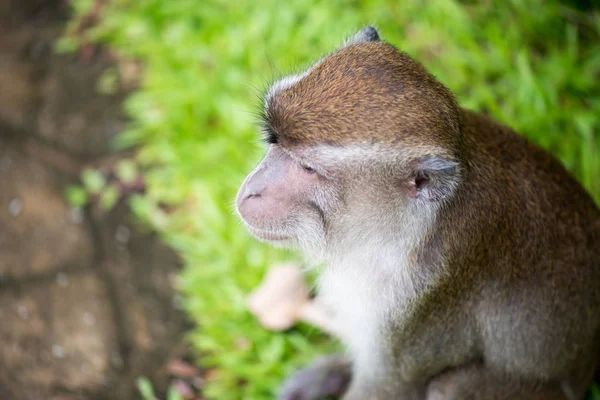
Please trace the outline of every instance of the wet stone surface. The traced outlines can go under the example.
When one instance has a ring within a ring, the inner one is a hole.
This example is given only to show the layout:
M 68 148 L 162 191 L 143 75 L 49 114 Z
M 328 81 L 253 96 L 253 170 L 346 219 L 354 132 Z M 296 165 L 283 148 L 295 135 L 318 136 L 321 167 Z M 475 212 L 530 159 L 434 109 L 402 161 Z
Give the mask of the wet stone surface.
M 125 93 L 103 96 L 96 92 L 96 80 L 108 65 L 105 57 L 99 54 L 85 61 L 77 55 L 54 55 L 51 48 L 67 17 L 64 0 L 8 0 L 0 2 L 0 207 L 0 384 L 0 399 L 29 400 L 138 399 L 134 381 L 141 376 L 148 376 L 160 391 L 167 383 L 167 364 L 174 352 L 180 352 L 183 333 L 188 325 L 182 313 L 174 307 L 176 295 L 172 283 L 181 263 L 176 255 L 153 235 L 139 233 L 132 224 L 125 205 L 104 213 L 91 209 L 74 209 L 65 202 L 64 192 L 67 185 L 77 182 L 80 170 L 88 165 L 98 165 L 110 153 L 110 141 L 122 127 L 121 102 Z
M 41 281 L 21 287 L 11 287 L 0 292 L 0 306 L 4 328 L 0 328 L 0 335 L 3 345 L 0 354 L 4 364 L 11 367 L 0 370 L 0 382 L 4 382 L 8 391 L 2 398 L 15 399 L 24 398 L 33 393 L 45 394 L 37 398 L 45 398 L 50 387 L 54 391 L 93 391 L 101 388 L 111 368 L 109 354 L 116 350 L 117 340 L 114 328 L 111 323 L 112 313 L 107 292 L 102 281 L 95 274 L 79 272 L 72 273 L 68 285 L 61 285 L 54 281 Z M 97 323 L 91 324 L 86 321 L 85 314 L 92 315 Z
M 64 201 L 64 194 L 59 177 L 56 172 L 29 156 L 18 151 L 15 146 L 4 143 L 0 148 L 0 224 L 0 264 L 0 275 L 5 279 L 32 278 L 50 274 L 61 268 L 75 268 L 92 263 L 93 255 L 93 242 L 88 227 Z

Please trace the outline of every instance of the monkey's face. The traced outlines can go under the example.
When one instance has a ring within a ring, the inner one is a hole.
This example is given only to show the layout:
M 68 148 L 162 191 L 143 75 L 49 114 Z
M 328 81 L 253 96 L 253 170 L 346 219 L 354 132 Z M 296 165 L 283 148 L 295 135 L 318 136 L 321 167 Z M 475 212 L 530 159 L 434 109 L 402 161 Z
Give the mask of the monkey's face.
M 460 180 L 460 167 L 456 160 L 461 133 L 458 107 L 451 93 L 407 55 L 380 41 L 376 32 L 367 29 L 356 36 L 349 44 L 321 60 L 303 74 L 287 77 L 273 84 L 265 95 L 263 111 L 263 128 L 269 148 L 266 157 L 244 182 L 237 196 L 238 211 L 248 230 L 259 239 L 284 247 L 298 247 L 318 259 L 329 254 L 338 254 L 367 241 L 396 240 L 405 214 L 413 212 L 418 222 L 422 216 L 431 214 L 443 202 L 451 197 Z
M 396 168 L 376 163 L 368 154 L 375 152 L 380 157 L 384 156 L 382 150 L 370 145 L 362 148 L 341 148 L 326 146 L 315 146 L 286 148 L 278 144 L 270 144 L 263 160 L 248 176 L 239 189 L 236 201 L 239 214 L 249 232 L 259 239 L 280 247 L 299 248 L 314 261 L 323 262 L 329 255 L 337 253 L 349 243 L 354 245 L 372 240 L 380 240 L 379 236 L 393 237 L 388 233 L 396 230 L 395 226 L 409 204 L 411 180 L 405 167 Z M 396 167 L 401 163 L 395 162 Z
M 276 245 L 288 247 L 313 246 L 324 241 L 326 228 L 326 216 L 336 205 L 337 193 L 331 179 L 326 178 L 322 170 L 311 162 L 304 160 L 300 154 L 287 150 L 276 144 L 271 144 L 264 159 L 248 176 L 239 190 L 236 201 L 238 211 L 249 232 L 258 238 Z

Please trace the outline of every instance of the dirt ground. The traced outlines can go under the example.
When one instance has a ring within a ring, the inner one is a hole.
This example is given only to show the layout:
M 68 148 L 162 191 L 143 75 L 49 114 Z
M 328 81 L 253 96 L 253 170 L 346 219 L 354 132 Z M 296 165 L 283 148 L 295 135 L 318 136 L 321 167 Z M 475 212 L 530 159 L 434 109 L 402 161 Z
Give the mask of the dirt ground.
M 177 305 L 173 282 L 180 263 L 176 255 L 152 234 L 139 232 L 133 224 L 123 203 L 110 212 L 101 212 L 91 207 L 82 211 L 69 207 L 64 198 L 65 185 L 76 182 L 82 167 L 100 164 L 111 157 L 110 139 L 119 132 L 124 122 L 121 112 L 122 92 L 107 96 L 96 94 L 96 79 L 109 63 L 100 50 L 85 58 L 81 54 L 61 56 L 54 54 L 52 47 L 68 16 L 65 2 L 61 0 L 0 0 L 0 227 L 0 373 L 0 399 L 20 400 L 137 399 L 134 384 L 136 377 L 147 376 L 161 388 L 167 383 L 166 362 L 182 352 L 181 340 L 188 324 Z

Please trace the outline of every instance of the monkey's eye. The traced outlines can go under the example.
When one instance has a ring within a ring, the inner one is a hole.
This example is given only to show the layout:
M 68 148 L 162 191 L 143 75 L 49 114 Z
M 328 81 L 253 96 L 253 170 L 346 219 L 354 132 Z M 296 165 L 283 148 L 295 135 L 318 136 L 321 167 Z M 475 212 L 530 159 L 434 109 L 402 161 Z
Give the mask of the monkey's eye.
M 311 166 L 307 164 L 303 161 L 299 161 L 299 165 L 306 171 L 312 173 L 316 171 L 311 167 Z

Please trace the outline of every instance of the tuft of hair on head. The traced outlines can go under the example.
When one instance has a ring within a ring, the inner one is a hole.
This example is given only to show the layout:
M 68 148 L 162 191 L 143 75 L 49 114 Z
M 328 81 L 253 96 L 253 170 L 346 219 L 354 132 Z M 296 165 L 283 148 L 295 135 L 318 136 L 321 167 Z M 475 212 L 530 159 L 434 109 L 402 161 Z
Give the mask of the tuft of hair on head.
M 364 28 L 357 33 L 351 38 L 345 41 L 342 48 L 348 46 L 355 45 L 368 42 L 376 42 L 380 41 L 380 37 L 378 32 L 373 26 L 369 26 Z

